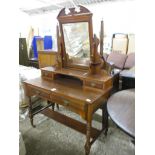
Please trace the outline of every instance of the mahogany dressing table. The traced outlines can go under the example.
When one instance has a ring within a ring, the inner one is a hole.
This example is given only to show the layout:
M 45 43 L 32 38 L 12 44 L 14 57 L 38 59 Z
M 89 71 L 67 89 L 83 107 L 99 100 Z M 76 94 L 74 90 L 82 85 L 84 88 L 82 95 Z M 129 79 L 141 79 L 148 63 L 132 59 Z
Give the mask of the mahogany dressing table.
M 82 6 L 78 6 L 80 11 L 76 12 L 75 8 L 70 8 L 70 13 L 66 15 L 65 8 L 61 10 L 58 16 L 59 26 L 57 26 L 57 42 L 58 46 L 57 61 L 57 65 L 48 67 L 41 68 L 41 77 L 35 78 L 37 79 L 29 80 L 24 82 L 26 96 L 29 98 L 29 116 L 33 127 L 33 116 L 40 112 L 46 116 L 66 125 L 86 135 L 85 150 L 85 154 L 89 155 L 91 146 L 103 130 L 106 135 L 108 128 L 108 118 L 106 108 L 106 100 L 108 99 L 110 92 L 112 88 L 112 79 L 110 75 L 103 68 L 104 62 L 100 55 L 97 51 L 99 40 L 94 34 L 93 38 L 92 21 L 92 14 L 89 10 Z M 55 103 L 63 106 L 80 115 L 83 120 L 84 118 L 85 123 L 80 122 L 62 114 L 54 110 Z M 100 107 L 102 110 L 102 126 L 101 130 L 92 127 L 92 123 L 93 115 Z M 48 105 L 39 109 L 33 109 L 33 105 L 32 98 L 35 95 L 48 101 Z M 48 108 L 52 105 L 52 109 Z

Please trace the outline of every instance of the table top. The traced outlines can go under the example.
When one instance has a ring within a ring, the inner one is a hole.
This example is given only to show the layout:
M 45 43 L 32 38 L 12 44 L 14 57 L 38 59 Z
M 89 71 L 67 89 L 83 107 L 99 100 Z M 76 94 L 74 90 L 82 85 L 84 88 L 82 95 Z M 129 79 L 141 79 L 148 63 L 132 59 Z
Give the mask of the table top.
M 126 90 L 120 91 L 112 95 L 109 99 L 107 103 L 107 109 L 109 114 L 111 118 L 116 124 L 118 126 L 124 131 L 132 137 L 135 137 L 135 89 L 130 89 Z
M 51 81 L 45 80 L 40 77 L 38 78 L 37 78 L 25 81 L 23 82 L 25 83 L 38 88 L 43 89 L 52 93 L 56 93 L 60 95 L 61 96 L 68 96 L 68 97 L 76 99 L 80 101 L 85 101 L 85 103 L 90 104 L 94 103 L 96 101 L 107 93 L 108 89 L 103 90 L 102 92 L 100 91 L 95 90 L 91 90 L 83 89 L 82 85 L 81 85 L 80 81 L 79 81 L 75 79 L 69 79 L 63 78 Z M 87 101 L 88 100 L 90 101 Z

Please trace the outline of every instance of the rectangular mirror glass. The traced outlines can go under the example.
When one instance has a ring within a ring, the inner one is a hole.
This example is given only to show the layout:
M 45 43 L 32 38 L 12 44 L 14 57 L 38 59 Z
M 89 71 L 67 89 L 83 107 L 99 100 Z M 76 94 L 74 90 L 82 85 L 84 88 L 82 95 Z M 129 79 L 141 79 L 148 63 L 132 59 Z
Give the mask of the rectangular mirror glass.
M 90 59 L 90 46 L 89 37 L 88 22 L 81 22 L 77 23 L 70 23 L 64 24 L 62 25 L 63 29 L 64 37 L 65 47 L 66 53 L 69 59 L 69 63 L 71 63 L 79 65 L 88 65 L 88 63 Z

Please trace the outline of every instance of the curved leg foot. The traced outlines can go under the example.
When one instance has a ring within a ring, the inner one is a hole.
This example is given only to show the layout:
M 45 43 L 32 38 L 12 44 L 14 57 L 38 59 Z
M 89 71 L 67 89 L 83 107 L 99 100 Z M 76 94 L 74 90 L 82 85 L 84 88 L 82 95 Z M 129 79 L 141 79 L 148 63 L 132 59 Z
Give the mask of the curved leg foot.
M 56 104 L 57 109 L 59 110 L 59 106 L 60 105 Z
M 36 127 L 33 123 L 33 118 L 30 118 L 31 125 L 34 129 Z
M 36 127 L 33 123 L 33 119 L 32 110 L 32 106 L 31 97 L 29 97 L 29 114 L 30 122 L 32 126 L 32 127 Z
M 55 107 L 55 103 L 52 103 L 52 109 L 54 112 Z
M 89 155 L 90 151 L 90 145 L 89 144 L 85 144 L 85 155 Z

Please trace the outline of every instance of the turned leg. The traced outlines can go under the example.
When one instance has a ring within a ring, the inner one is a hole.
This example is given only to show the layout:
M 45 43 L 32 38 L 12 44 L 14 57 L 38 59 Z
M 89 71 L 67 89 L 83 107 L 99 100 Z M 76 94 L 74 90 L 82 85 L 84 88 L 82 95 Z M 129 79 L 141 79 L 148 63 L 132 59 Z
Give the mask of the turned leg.
M 33 117 L 34 116 L 30 117 L 31 126 L 35 128 L 36 127 L 33 123 Z
M 108 115 L 107 108 L 107 104 L 105 104 L 102 108 L 102 129 L 105 128 L 105 130 L 104 134 L 107 135 L 108 129 Z
M 33 125 L 33 120 L 32 107 L 31 97 L 29 97 L 29 103 L 28 101 L 29 105 L 29 116 L 32 127 L 35 127 L 34 123 Z
M 58 110 L 59 110 L 59 106 L 60 105 L 56 104 Z
M 91 146 L 90 141 L 91 127 L 91 122 L 87 122 L 86 131 L 86 137 L 85 150 L 85 155 L 89 155 Z
M 56 103 L 49 101 L 47 101 L 48 104 L 52 104 L 52 108 L 53 112 L 55 108 L 55 103 L 57 108 L 59 111 L 59 105 Z
M 55 108 L 55 103 L 50 101 L 47 101 L 48 104 L 51 104 L 52 108 L 53 112 Z
M 91 141 L 91 135 L 92 121 L 92 107 L 90 105 L 88 106 L 87 117 L 86 132 L 86 136 L 85 151 L 85 155 L 89 155 L 91 146 L 90 139 Z

